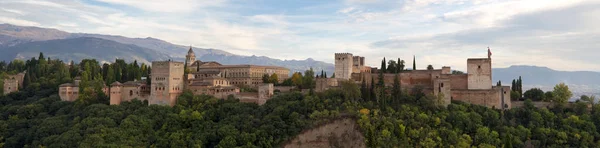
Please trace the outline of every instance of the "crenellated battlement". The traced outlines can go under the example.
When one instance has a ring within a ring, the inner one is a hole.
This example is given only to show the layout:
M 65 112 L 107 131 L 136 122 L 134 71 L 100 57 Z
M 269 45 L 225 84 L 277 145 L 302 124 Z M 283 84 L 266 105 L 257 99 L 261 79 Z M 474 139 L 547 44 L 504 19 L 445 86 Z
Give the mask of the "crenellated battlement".
M 335 53 L 335 56 L 352 56 L 352 53 Z

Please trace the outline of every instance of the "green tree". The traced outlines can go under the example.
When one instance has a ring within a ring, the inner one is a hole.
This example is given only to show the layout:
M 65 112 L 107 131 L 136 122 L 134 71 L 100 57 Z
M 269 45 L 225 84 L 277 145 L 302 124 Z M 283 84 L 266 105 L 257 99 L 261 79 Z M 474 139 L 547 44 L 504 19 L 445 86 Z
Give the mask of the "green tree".
M 405 68 L 405 61 L 400 59 L 399 57 L 397 61 L 398 61 L 398 63 L 397 70 L 395 70 L 399 73 L 402 72 Z
M 583 95 L 580 97 L 580 101 L 581 100 L 585 102 L 591 106 L 592 107 L 592 111 L 594 111 L 595 107 L 595 102 L 597 101 L 595 96 L 593 95 L 591 96 Z
M 434 67 L 432 65 L 428 65 L 427 68 L 427 70 L 434 70 Z
M 107 71 L 106 76 L 106 80 L 105 84 L 108 85 L 109 85 L 114 82 L 116 81 L 115 76 L 114 68 L 113 67 L 109 65 Z
M 385 70 L 389 73 L 395 73 L 399 72 L 397 70 L 398 65 L 397 65 L 396 61 L 392 60 L 389 60 L 387 64 L 388 64 L 387 70 Z
M 526 99 L 530 99 L 534 101 L 540 101 L 545 100 L 545 96 L 544 91 L 538 88 L 533 88 L 529 90 L 528 90 L 523 94 Z
M 392 99 L 393 105 L 397 105 L 399 104 L 402 93 L 400 81 L 399 79 L 400 75 L 398 74 L 396 74 L 394 78 L 393 86 L 392 91 Z
M 386 61 L 385 57 L 384 57 L 381 63 L 381 65 L 380 69 L 381 73 L 386 73 L 386 69 L 387 65 L 386 67 Z
M 553 94 L 555 95 L 554 98 L 554 102 L 560 105 L 565 105 L 572 96 L 573 95 L 569 88 L 566 84 L 562 83 L 559 84 L 558 84 L 554 87 Z
M 453 70 L 451 74 L 466 74 L 464 72 L 456 70 Z
M 278 75 L 275 73 L 273 73 L 269 78 L 269 83 L 272 83 L 276 85 L 277 83 L 278 85 L 279 80 Z
M 545 96 L 545 100 L 543 101 L 549 102 L 553 100 L 554 100 L 555 96 L 553 92 L 554 91 L 548 91 L 543 95 Z
M 270 83 L 270 76 L 268 74 L 264 74 L 262 77 L 263 84 L 264 83 Z

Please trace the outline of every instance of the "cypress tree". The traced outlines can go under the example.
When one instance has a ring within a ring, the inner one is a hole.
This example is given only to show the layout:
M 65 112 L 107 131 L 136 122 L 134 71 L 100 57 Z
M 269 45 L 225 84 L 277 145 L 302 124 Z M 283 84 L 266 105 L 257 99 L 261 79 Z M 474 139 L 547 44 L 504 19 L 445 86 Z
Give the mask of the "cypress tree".
M 324 74 L 324 78 L 328 78 L 327 75 L 326 71 Z
M 373 77 L 371 77 L 371 86 L 369 91 L 370 95 L 370 99 L 371 101 L 375 101 L 376 99 L 376 95 L 374 90 L 375 88 L 375 82 Z
M 322 69 L 320 77 L 323 78 L 324 78 L 325 73 L 324 72 Z
M 522 85 L 522 78 L 523 77 L 519 76 L 518 85 L 519 90 L 518 90 L 521 95 L 523 94 Z
M 399 77 L 399 74 L 396 74 L 396 76 L 394 78 L 392 94 L 392 99 L 393 105 L 397 105 L 398 102 L 400 98 L 401 94 L 401 89 Z
M 382 73 L 386 73 L 386 64 L 385 60 L 386 62 L 385 56 L 381 63 L 381 68 L 380 68 Z
M 514 78 L 511 85 L 511 91 L 516 91 L 516 82 Z
M 368 100 L 369 93 L 366 91 L 368 91 L 366 87 L 366 84 L 364 74 L 362 77 L 361 89 L 361 93 L 362 97 L 361 97 L 363 101 L 366 100 Z
M 396 73 L 400 73 L 403 69 L 403 66 L 400 64 L 401 60 L 399 57 L 397 60 L 397 65 L 396 69 L 397 67 Z

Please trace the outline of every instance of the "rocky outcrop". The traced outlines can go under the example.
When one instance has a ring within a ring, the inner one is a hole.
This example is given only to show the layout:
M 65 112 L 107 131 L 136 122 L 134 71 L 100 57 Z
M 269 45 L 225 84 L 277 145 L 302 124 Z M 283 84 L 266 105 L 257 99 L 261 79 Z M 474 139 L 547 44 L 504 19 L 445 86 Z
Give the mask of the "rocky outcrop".
M 283 148 L 362 148 L 366 147 L 363 134 L 360 132 L 359 127 L 355 119 L 347 118 L 335 120 L 327 124 L 324 124 L 314 128 L 306 130 L 293 139 L 283 144 Z

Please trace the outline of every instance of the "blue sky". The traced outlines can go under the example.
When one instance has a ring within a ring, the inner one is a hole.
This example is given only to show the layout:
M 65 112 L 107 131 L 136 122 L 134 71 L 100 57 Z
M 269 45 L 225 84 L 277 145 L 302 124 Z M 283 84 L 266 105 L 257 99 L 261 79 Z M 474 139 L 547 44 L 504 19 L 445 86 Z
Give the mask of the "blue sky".
M 600 71 L 600 49 L 600 1 L 596 0 L 583 1 L 577 0 L 402 0 L 398 1 L 380 0 L 300 0 L 296 1 L 286 0 L 131 0 L 0 0 L 0 23 L 54 28 L 70 32 L 98 33 L 142 38 L 151 37 L 162 39 L 177 44 L 220 49 L 242 55 L 261 55 L 282 59 L 304 59 L 308 58 L 333 63 L 333 52 L 348 52 L 367 57 L 367 64 L 378 66 L 380 61 L 384 57 L 395 59 L 400 58 L 411 62 L 413 54 L 417 56 L 418 67 L 424 68 L 431 63 L 434 67 L 449 66 L 463 71 L 466 64 L 466 57 L 485 57 L 488 45 L 492 49 L 495 67 L 506 67 L 512 65 L 539 65 L 561 70 L 583 70 Z

